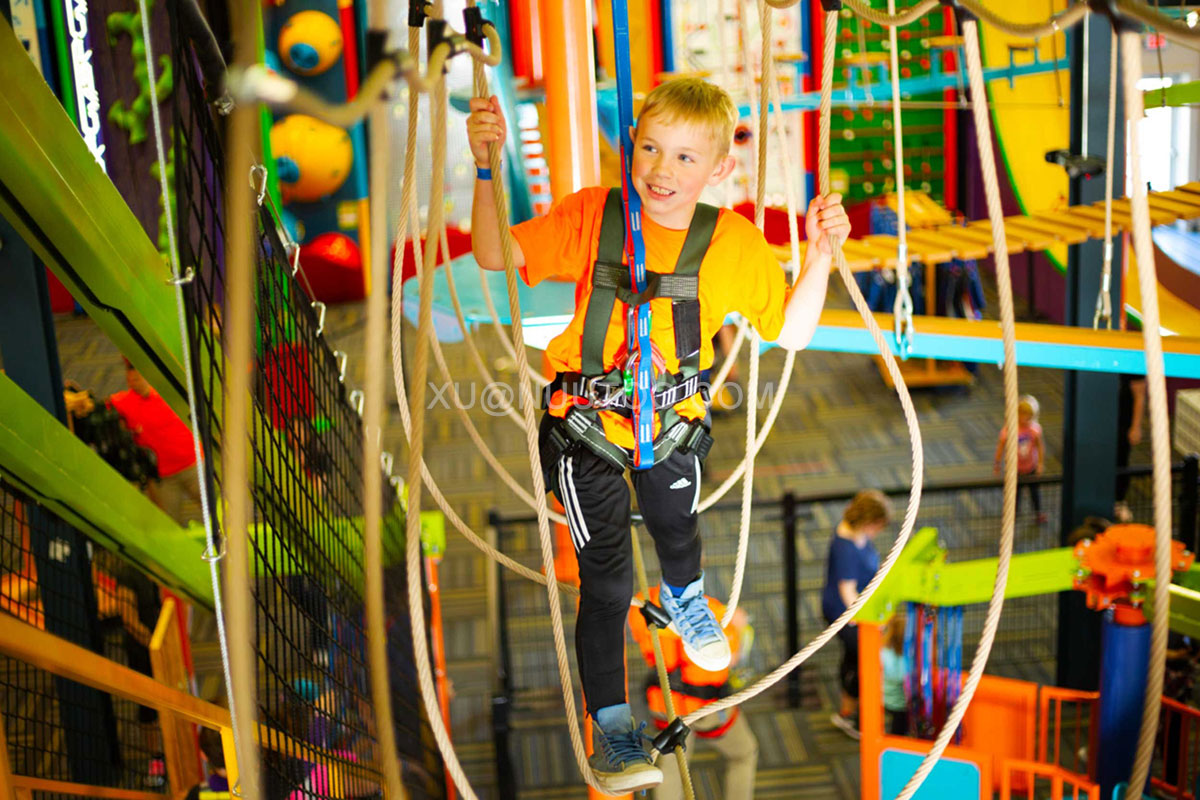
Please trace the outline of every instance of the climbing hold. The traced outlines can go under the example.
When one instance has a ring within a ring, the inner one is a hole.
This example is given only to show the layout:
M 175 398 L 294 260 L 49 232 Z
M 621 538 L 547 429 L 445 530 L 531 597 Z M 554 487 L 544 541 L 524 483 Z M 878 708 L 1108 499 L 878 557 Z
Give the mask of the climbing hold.
M 271 150 L 275 155 L 283 202 L 312 202 L 336 192 L 346 180 L 353 162 L 353 150 L 349 134 L 344 130 L 309 116 L 296 114 L 285 117 L 271 128 Z
M 343 48 L 343 39 L 341 27 L 332 17 L 319 11 L 305 10 L 291 16 L 280 30 L 278 41 L 278 51 L 285 65 L 294 72 L 305 76 L 321 74 L 330 68 L 341 56 Z

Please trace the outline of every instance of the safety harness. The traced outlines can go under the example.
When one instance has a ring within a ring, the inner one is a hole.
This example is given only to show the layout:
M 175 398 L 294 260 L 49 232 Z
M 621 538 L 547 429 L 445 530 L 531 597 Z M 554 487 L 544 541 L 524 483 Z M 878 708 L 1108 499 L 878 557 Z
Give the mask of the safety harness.
M 680 371 L 671 375 L 660 369 L 654 385 L 654 405 L 660 420 L 660 433 L 653 443 L 655 464 L 677 450 L 695 453 L 702 463 L 713 441 L 703 420 L 684 420 L 672 406 L 700 392 L 708 402 L 707 387 L 701 383 L 700 366 L 701 330 L 698 272 L 716 226 L 718 208 L 698 203 L 673 273 L 650 273 L 645 291 L 636 293 L 631 290 L 629 269 L 623 262 L 625 217 L 620 189 L 608 192 L 602 220 L 597 259 L 592 270 L 592 290 L 587 305 L 582 336 L 581 371 L 559 373 L 544 391 L 543 404 L 547 408 L 558 390 L 577 399 L 561 423 L 549 431 L 547 461 L 551 463 L 574 446 L 586 446 L 621 470 L 632 464 L 631 452 L 607 440 L 598 411 L 605 410 L 628 414 L 633 410 L 633 372 L 622 362 L 609 371 L 604 371 L 603 348 L 616 301 L 633 308 L 656 297 L 671 298 L 676 355 Z

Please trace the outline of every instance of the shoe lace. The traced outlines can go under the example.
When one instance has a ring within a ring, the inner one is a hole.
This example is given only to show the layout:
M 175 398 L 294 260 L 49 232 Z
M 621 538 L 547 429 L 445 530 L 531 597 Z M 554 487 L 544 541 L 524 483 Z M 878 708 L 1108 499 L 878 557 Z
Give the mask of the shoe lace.
M 613 764 L 625 765 L 631 762 L 648 761 L 649 757 L 645 749 L 643 742 L 649 738 L 643 732 L 647 724 L 643 721 L 637 729 L 611 733 L 604 733 L 600 738 L 601 743 L 606 759 Z
M 679 601 L 679 613 L 675 619 L 676 625 L 680 628 L 680 632 L 693 637 L 698 640 L 698 644 L 705 644 L 712 641 L 719 641 L 723 636 L 720 627 L 711 611 L 706 599 L 700 594 L 695 597 Z

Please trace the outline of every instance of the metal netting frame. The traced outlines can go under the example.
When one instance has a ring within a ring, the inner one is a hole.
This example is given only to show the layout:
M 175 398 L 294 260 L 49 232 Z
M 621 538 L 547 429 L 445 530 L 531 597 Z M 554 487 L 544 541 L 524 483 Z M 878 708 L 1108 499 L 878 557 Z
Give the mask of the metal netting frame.
M 259 210 L 257 247 L 260 267 L 256 279 L 256 361 L 252 431 L 254 538 L 256 630 L 259 644 L 259 713 L 262 723 L 300 743 L 299 761 L 315 764 L 317 739 L 325 745 L 320 756 L 359 780 L 359 789 L 378 783 L 363 643 L 361 542 L 362 422 L 350 405 L 335 353 L 318 333 L 320 320 L 294 276 L 274 219 L 265 206 Z M 206 103 L 195 57 L 172 15 L 172 40 L 178 87 L 174 93 L 175 187 L 181 265 L 195 274 L 185 289 L 188 329 L 197 394 L 196 422 L 204 447 L 203 480 L 208 480 L 211 518 L 217 528 L 222 428 L 219 409 L 223 383 L 221 347 L 224 257 L 222 121 Z M 388 575 L 389 651 L 398 745 L 411 790 L 438 797 L 443 793 L 443 773 L 418 702 L 407 613 L 405 572 L 401 565 Z M 268 759 L 268 774 L 293 783 L 296 758 Z M 385 532 L 398 530 L 397 497 L 385 482 Z M 401 564 L 402 550 L 393 536 L 387 564 Z

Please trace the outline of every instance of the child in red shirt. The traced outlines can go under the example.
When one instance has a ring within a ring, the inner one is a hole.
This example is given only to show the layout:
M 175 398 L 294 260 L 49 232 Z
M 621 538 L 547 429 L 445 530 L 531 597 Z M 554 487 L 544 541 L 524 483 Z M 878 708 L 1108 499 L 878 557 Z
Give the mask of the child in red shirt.
M 1043 432 L 1037 418 L 1040 409 L 1037 399 L 1031 395 L 1025 395 L 1020 398 L 1018 409 L 1018 475 L 1041 475 L 1044 471 L 1044 441 Z M 1036 515 L 1038 524 L 1046 522 L 1047 516 L 1041 509 L 1039 485 L 1035 483 L 1026 483 Z M 994 472 L 999 473 L 1006 439 L 1006 429 L 1002 428 L 999 434 L 998 442 L 994 458 Z

